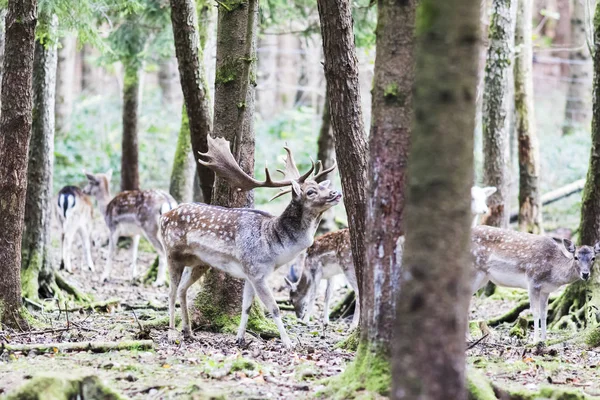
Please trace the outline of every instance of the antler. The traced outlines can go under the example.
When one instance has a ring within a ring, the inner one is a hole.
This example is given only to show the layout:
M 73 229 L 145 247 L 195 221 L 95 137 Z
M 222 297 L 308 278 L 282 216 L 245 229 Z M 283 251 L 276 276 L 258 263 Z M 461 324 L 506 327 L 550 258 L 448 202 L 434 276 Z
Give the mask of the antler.
M 330 167 L 324 170 L 322 168 L 322 163 L 319 159 L 316 164 L 316 169 L 313 178 L 315 181 L 319 178 L 333 171 L 337 167 L 337 163 L 334 159 L 334 164 Z M 288 153 L 288 159 L 286 159 L 286 166 L 285 170 L 278 169 L 277 171 L 283 174 L 287 178 L 293 172 L 292 167 L 297 171 L 293 158 L 291 156 L 291 151 L 286 147 L 284 147 Z M 291 192 L 291 189 L 281 189 L 281 191 L 268 200 L 271 201 L 286 194 Z M 315 163 L 311 160 L 313 167 L 309 173 L 315 168 Z M 308 176 L 304 176 L 303 180 L 299 182 L 303 182 Z
M 317 166 L 313 179 L 314 180 L 316 181 L 323 176 L 324 176 L 333 171 L 337 166 L 337 162 L 335 159 L 332 166 L 328 168 L 323 170 L 321 161 L 317 161 Z

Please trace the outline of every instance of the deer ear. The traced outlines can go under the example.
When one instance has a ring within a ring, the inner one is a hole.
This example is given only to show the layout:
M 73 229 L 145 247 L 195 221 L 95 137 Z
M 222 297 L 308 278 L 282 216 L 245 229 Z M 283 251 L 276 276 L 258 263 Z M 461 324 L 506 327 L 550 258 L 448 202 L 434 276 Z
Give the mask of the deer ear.
M 321 181 L 320 186 L 321 186 L 325 188 L 328 188 L 330 186 L 331 182 L 330 180 L 326 180 L 322 182 Z
M 568 239 L 563 239 L 563 244 L 566 250 L 570 253 L 575 254 L 575 246 L 572 241 L 571 241 Z
M 291 291 L 295 291 L 297 288 L 297 283 L 294 283 L 290 281 L 287 277 L 284 277 L 284 279 L 286 283 Z
M 292 185 L 292 193 L 293 197 L 300 197 L 301 195 L 301 187 L 299 183 L 295 180 L 292 179 L 291 181 Z
M 86 176 L 89 182 L 93 183 L 97 183 L 98 181 L 96 177 L 94 175 L 84 171 L 84 173 Z
M 109 169 L 105 174 L 108 180 L 110 181 L 112 177 L 113 170 L 111 169 Z
M 600 242 L 597 242 L 594 246 L 594 251 L 596 254 L 600 253 Z
M 497 188 L 493 186 L 491 186 L 483 188 L 483 191 L 486 197 L 486 198 L 490 196 L 496 192 L 497 190 Z

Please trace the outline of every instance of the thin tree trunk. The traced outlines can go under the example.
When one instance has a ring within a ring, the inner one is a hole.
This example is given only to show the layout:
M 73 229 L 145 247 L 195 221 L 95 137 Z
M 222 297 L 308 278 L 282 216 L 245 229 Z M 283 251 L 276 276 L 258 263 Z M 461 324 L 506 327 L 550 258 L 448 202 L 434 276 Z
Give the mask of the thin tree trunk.
M 317 0 L 323 42 L 325 76 L 330 97 L 330 109 L 335 141 L 335 151 L 338 159 L 344 202 L 348 218 L 353 259 L 358 282 L 359 291 L 363 291 L 363 273 L 365 262 L 365 222 L 367 175 L 367 142 L 362 114 L 358 68 L 353 32 L 351 5 L 349 0 Z
M 249 175 L 253 175 L 254 165 L 255 136 L 253 122 L 255 101 L 256 57 L 256 44 L 258 20 L 258 0 L 247 1 L 228 8 L 221 3 L 218 8 L 217 56 L 216 65 L 214 136 L 225 137 L 232 145 L 232 152 L 241 168 Z M 195 301 L 194 322 L 202 327 L 208 324 L 215 325 L 216 321 L 224 320 L 223 316 L 237 316 L 241 308 L 243 281 L 222 272 L 212 269 L 206 275 L 202 288 Z M 212 199 L 212 204 L 228 207 L 252 207 L 254 203 L 254 192 L 239 192 L 231 188 L 227 182 L 217 178 Z M 219 330 L 224 327 L 216 326 Z
M 3 65 L 5 46 L 5 27 L 6 9 L 2 9 L 1 11 L 0 9 L 0 84 L 2 80 L 3 69 Z M 1 107 L 1 102 L 0 105 Z
M 470 190 L 473 180 L 473 138 L 479 38 L 479 12 L 480 0 L 421 0 L 420 24 L 417 29 L 417 42 L 415 82 L 415 118 L 409 166 L 408 199 L 405 212 L 406 237 L 396 323 L 393 374 L 393 399 L 466 399 L 465 382 L 465 333 L 469 297 L 468 278 L 470 259 Z
M 534 97 L 533 86 L 532 63 L 532 2 L 528 0 L 518 0 L 518 7 L 515 40 L 515 46 L 518 50 L 515 62 L 515 93 L 516 127 L 518 139 L 519 177 L 519 230 L 538 234 L 543 233 L 541 195 L 539 185 L 539 149 L 535 125 L 535 117 L 533 103 Z
M 591 69 L 589 65 L 590 54 L 589 54 L 586 30 L 586 16 L 585 9 L 587 0 L 572 0 L 571 27 L 571 47 L 576 49 L 569 53 L 570 62 L 569 67 L 570 71 L 565 110 L 565 121 L 563 124 L 563 134 L 568 134 L 575 130 L 584 128 L 589 119 L 589 112 L 588 114 L 591 76 Z
M 331 125 L 331 118 L 329 102 L 329 96 L 326 90 L 322 114 L 322 124 L 319 133 L 317 159 L 321 161 L 323 166 L 328 166 L 333 165 L 335 158 L 335 146 L 333 132 Z M 335 213 L 333 207 L 324 213 L 316 233 L 323 234 L 335 230 L 335 223 L 334 219 Z M 332 179 L 332 173 L 329 173 L 320 178 L 319 182 Z
M 194 186 L 194 176 L 196 172 L 196 163 L 195 158 L 192 153 L 190 138 L 190 132 L 188 116 L 185 105 L 183 105 L 180 131 L 178 136 L 170 182 L 170 193 L 179 203 L 190 202 L 193 200 Z
M 2 234 L 0 241 L 0 323 L 17 328 L 22 304 L 20 272 L 21 264 L 21 243 L 27 185 L 27 162 L 32 120 L 32 82 L 37 4 L 37 0 L 9 0 L 6 19 L 6 35 L 1 94 L 2 109 L 0 115 L 0 191 L 0 230 Z
M 28 176 L 25 215 L 25 228 L 22 241 L 22 259 L 21 280 L 23 297 L 37 300 L 40 286 L 44 287 L 44 294 L 49 295 L 48 290 L 54 282 L 52 263 L 50 251 L 50 230 L 52 202 L 53 163 L 54 159 L 55 99 L 57 60 L 57 47 L 52 45 L 47 47 L 37 40 L 35 47 L 33 74 L 33 102 L 32 133 L 29 151 Z M 57 30 L 57 16 L 40 15 L 40 23 L 48 25 L 48 31 L 50 35 L 55 35 Z
M 136 65 L 125 65 L 125 71 L 123 89 L 123 101 L 122 122 L 123 126 L 122 147 L 121 172 L 121 191 L 139 189 L 138 144 L 138 121 L 139 105 L 140 83 L 140 68 Z
M 509 81 L 514 51 L 514 36 L 515 8 L 516 0 L 493 0 L 491 21 L 489 31 L 489 47 L 487 55 L 483 105 L 483 138 L 484 160 L 484 185 L 489 186 L 494 186 L 498 189 L 488 200 L 490 215 L 482 223 L 499 227 L 507 227 L 509 215 L 510 180 L 509 161 L 510 154 L 509 131 L 509 85 L 513 81 Z
M 180 78 L 184 99 L 188 114 L 192 146 L 194 157 L 200 152 L 207 152 L 207 138 L 212 132 L 212 124 L 211 107 L 208 86 L 206 79 L 202 55 L 201 39 L 206 40 L 205 24 L 199 28 L 204 28 L 199 33 L 195 2 L 191 0 L 185 0 L 181 1 L 171 0 L 171 17 Z M 208 168 L 197 164 L 197 170 L 205 203 L 211 203 L 214 178 L 214 173 Z M 198 2 L 199 13 L 209 13 L 213 5 L 208 2 Z
M 64 136 L 70 129 L 70 122 L 73 104 L 73 76 L 75 72 L 76 36 L 66 36 L 60 40 L 61 46 L 58 50 L 58 64 L 56 78 L 56 93 L 55 112 L 56 132 L 58 136 Z
M 162 104 L 167 105 L 173 103 L 177 98 L 179 87 L 177 84 L 179 81 L 177 66 L 177 61 L 175 57 L 171 57 L 163 60 L 159 63 L 158 79 L 158 83 L 161 90 L 161 100 Z
M 82 45 L 81 52 L 81 90 L 86 93 L 91 94 L 95 93 L 96 89 L 96 84 L 95 80 L 93 67 L 90 58 L 93 51 L 93 47 L 88 43 Z

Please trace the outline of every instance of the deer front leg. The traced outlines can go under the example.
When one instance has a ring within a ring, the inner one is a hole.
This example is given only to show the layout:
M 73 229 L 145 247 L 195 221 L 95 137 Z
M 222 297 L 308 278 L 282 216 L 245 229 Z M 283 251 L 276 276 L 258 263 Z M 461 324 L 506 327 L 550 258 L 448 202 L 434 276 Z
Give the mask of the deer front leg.
M 63 234 L 62 253 L 62 265 L 69 273 L 72 272 L 71 256 L 72 252 L 72 244 L 75 231 L 69 227 L 65 231 Z
M 323 322 L 324 326 L 327 326 L 329 323 L 329 307 L 332 294 L 333 290 L 333 282 L 332 284 L 333 279 L 328 279 L 326 288 L 324 309 Z
M 180 300 L 180 304 L 182 312 L 182 331 L 185 338 L 190 338 L 192 335 L 189 318 L 189 312 L 187 302 L 187 291 L 195 282 L 199 280 L 208 268 L 204 266 L 195 266 L 184 268 L 180 283 L 178 284 L 177 293 Z M 173 285 L 172 287 L 177 287 Z
M 540 289 L 536 288 L 534 284 L 529 284 L 529 293 L 530 307 L 533 315 L 534 329 L 534 335 L 533 342 L 536 343 L 538 342 L 540 337 L 539 333 L 540 327 Z
M 353 317 L 349 330 L 352 330 L 358 327 L 359 322 L 360 318 L 360 300 L 359 296 L 358 285 L 355 277 L 350 277 L 352 278 L 348 278 L 348 281 L 355 293 L 355 308 Z
M 153 228 L 148 230 L 146 236 L 155 249 L 157 253 L 159 258 L 158 262 L 159 262 L 158 266 L 157 277 L 155 281 L 152 286 L 157 287 L 163 286 L 166 282 L 166 269 L 167 271 L 165 251 L 162 244 L 158 238 L 158 227 Z
M 236 339 L 237 344 L 240 346 L 244 345 L 245 341 L 244 337 L 249 316 L 249 312 L 250 312 L 255 295 L 255 290 L 251 283 L 247 279 L 244 285 L 243 296 L 242 309 L 242 313 L 239 327 Z
M 138 251 L 140 239 L 140 234 L 133 236 L 132 241 L 132 260 L 131 264 L 132 276 L 132 280 L 133 280 L 138 276 L 137 265 Z
M 89 270 L 93 272 L 94 270 L 94 265 L 91 253 L 91 243 L 89 229 L 85 226 L 81 226 L 79 230 L 79 234 L 84 250 L 86 258 L 87 265 Z
M 112 261 L 115 255 L 116 249 L 116 245 L 118 238 L 118 232 L 114 231 L 109 234 L 109 249 L 105 266 L 103 273 L 100 279 L 100 282 L 105 282 L 109 279 L 112 267 Z
M 280 310 L 269 288 L 264 279 L 259 279 L 250 281 L 254 287 L 256 293 L 265 306 L 267 310 L 271 313 L 272 317 L 278 328 L 282 342 L 286 348 L 291 349 L 293 345 L 286 332 L 280 314 Z
M 540 295 L 539 305 L 540 307 L 541 329 L 541 341 L 546 341 L 547 318 L 548 310 L 548 303 L 549 293 L 541 292 Z

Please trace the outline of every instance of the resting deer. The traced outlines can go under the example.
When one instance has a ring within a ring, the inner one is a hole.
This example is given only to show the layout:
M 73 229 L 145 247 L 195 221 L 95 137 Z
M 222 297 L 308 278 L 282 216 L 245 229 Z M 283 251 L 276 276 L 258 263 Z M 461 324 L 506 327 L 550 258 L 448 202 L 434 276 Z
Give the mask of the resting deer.
M 72 273 L 71 259 L 72 245 L 75 234 L 79 234 L 83 247 L 89 271 L 94 271 L 94 265 L 91 254 L 91 248 L 90 229 L 93 219 L 93 206 L 89 196 L 84 193 L 79 187 L 73 186 L 65 186 L 58 192 L 57 209 L 57 214 L 62 229 L 61 242 L 61 263 L 60 268 Z
M 534 321 L 534 343 L 540 339 L 540 326 L 542 341 L 546 339 L 546 327 L 548 300 L 549 294 L 557 290 L 562 286 L 575 282 L 579 279 L 588 280 L 595 260 L 595 255 L 600 252 L 600 241 L 593 246 L 575 246 L 569 239 L 557 239 L 510 230 L 484 226 L 478 226 L 472 229 L 472 252 L 474 256 L 474 268 L 471 286 L 473 294 L 490 280 L 500 286 L 527 289 Z
M 344 229 L 324 235 L 316 239 L 314 244 L 304 253 L 300 255 L 290 269 L 290 273 L 285 280 L 290 290 L 290 299 L 294 307 L 297 317 L 307 322 L 312 315 L 319 285 L 322 278 L 327 280 L 323 321 L 326 326 L 329 321 L 329 306 L 333 289 L 332 285 L 334 276 L 344 273 L 353 290 L 358 293 L 357 281 L 353 263 L 348 229 Z M 480 216 L 489 211 L 485 200 L 496 191 L 496 187 L 483 187 L 473 186 L 471 190 L 472 199 L 471 206 L 472 213 L 474 217 L 473 226 L 477 225 Z M 350 329 L 358 325 L 360 313 L 359 303 L 357 298 L 355 311 Z M 397 244 L 403 243 L 403 236 Z
M 277 217 L 258 210 L 242 208 L 227 208 L 197 203 L 183 205 L 161 216 L 161 229 L 167 255 L 171 280 L 171 289 L 169 295 L 170 328 L 175 329 L 175 299 L 179 295 L 181 307 L 183 336 L 187 337 L 191 335 L 187 303 L 187 290 L 210 268 L 216 268 L 238 278 L 245 280 L 241 319 L 237 335 L 237 344 L 243 344 L 250 309 L 256 294 L 273 318 L 278 328 L 282 342 L 289 349 L 292 345 L 281 320 L 280 311 L 266 280 L 274 270 L 290 261 L 313 243 L 313 238 L 323 212 L 340 202 L 341 194 L 329 188 L 330 182 L 317 183 L 316 179 L 332 171 L 335 166 L 316 172 L 312 180 L 308 178 L 316 168 L 314 162 L 308 172 L 300 176 L 291 151 L 286 147 L 287 155 L 283 181 L 272 181 L 268 168 L 265 168 L 266 180 L 261 182 L 246 174 L 239 166 L 230 151 L 229 142 L 222 138 L 214 139 L 209 136 L 207 153 L 201 153 L 200 163 L 210 168 L 233 187 L 245 191 L 260 187 L 279 188 L 292 186 L 273 197 L 278 197 L 286 193 L 292 193 L 291 201 L 283 213 Z M 191 267 L 182 276 L 185 267 Z
M 159 266 L 156 280 L 152 285 L 161 287 L 166 281 L 166 263 L 164 250 L 159 237 L 159 221 L 160 215 L 176 207 L 177 203 L 171 195 L 161 190 L 135 190 L 121 192 L 111 199 L 109 187 L 112 171 L 102 174 L 95 174 L 85 173 L 89 183 L 84 189 L 85 193 L 95 196 L 100 210 L 109 229 L 109 252 L 105 268 L 101 277 L 101 283 L 109 279 L 112 268 L 112 261 L 115 255 L 117 243 L 119 236 L 132 237 L 132 279 L 137 278 L 137 260 L 140 235 L 144 235 L 154 248 L 159 256 Z

